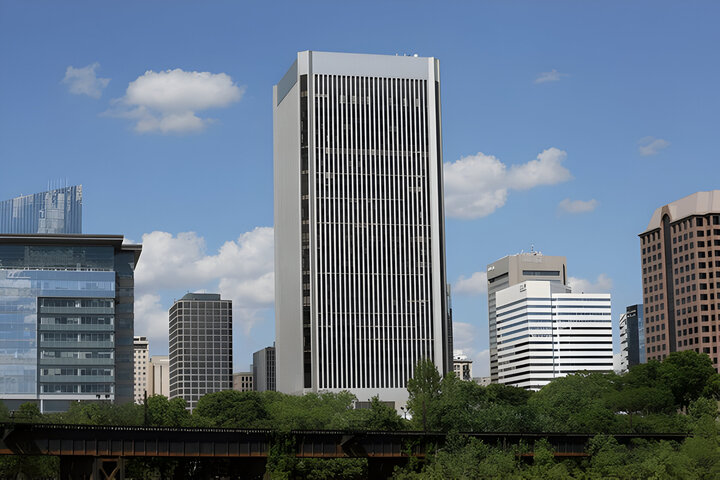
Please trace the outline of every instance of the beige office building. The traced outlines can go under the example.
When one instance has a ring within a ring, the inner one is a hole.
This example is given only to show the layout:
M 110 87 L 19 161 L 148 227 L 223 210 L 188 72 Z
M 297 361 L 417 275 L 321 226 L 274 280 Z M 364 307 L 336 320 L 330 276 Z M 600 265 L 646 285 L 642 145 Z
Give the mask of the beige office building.
M 253 372 L 237 372 L 233 374 L 233 390 L 240 391 L 240 392 L 253 391 L 254 389 L 254 379 Z
M 490 377 L 492 383 L 498 383 L 498 361 L 496 315 L 496 292 L 506 288 L 530 280 L 542 280 L 567 285 L 566 256 L 546 256 L 532 248 L 530 252 L 506 256 L 487 266 L 488 288 L 489 334 L 490 364 Z
M 150 358 L 148 380 L 148 396 L 157 395 L 162 395 L 169 398 L 169 355 L 157 355 Z
M 148 351 L 149 343 L 146 336 L 134 336 L 134 402 L 141 405 L 143 402 L 145 393 L 148 388 L 148 379 L 149 361 Z

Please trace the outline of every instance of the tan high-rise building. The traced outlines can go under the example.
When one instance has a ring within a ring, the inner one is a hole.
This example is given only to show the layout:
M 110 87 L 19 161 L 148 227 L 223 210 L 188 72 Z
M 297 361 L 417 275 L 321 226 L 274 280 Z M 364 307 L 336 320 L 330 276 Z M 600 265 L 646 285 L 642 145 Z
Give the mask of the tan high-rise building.
M 529 252 L 506 256 L 487 266 L 488 292 L 489 331 L 490 367 L 490 378 L 493 383 L 498 383 L 498 360 L 496 314 L 496 292 L 506 288 L 530 280 L 544 280 L 567 285 L 566 264 L 566 256 L 547 256 L 533 249 Z
M 720 190 L 696 193 L 656 209 L 646 230 L 639 235 L 641 240 L 643 294 L 645 314 L 646 359 L 662 360 L 671 352 L 691 349 L 709 355 L 716 369 L 718 368 L 718 339 L 720 322 Z

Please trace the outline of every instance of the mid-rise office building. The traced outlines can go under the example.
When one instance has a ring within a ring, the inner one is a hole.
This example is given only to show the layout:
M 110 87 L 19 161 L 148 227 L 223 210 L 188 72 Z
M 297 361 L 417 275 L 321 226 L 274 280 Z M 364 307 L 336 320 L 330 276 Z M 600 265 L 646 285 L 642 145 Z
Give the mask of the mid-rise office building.
M 148 387 L 149 379 L 149 343 L 146 336 L 134 336 L 134 400 L 136 404 L 142 404 L 146 395 L 150 397 L 151 393 Z
M 277 389 L 286 393 L 350 390 L 363 402 L 378 394 L 380 399 L 403 404 L 407 397 L 406 385 L 418 360 L 429 357 L 443 374 L 452 371 L 452 343 L 446 289 L 439 62 L 433 58 L 332 53 L 306 51 L 301 53 L 274 89 L 274 151 Z
M 208 393 L 232 389 L 233 383 L 232 330 L 232 301 L 222 300 L 219 294 L 188 293 L 181 299 L 176 301 L 169 311 L 170 398 L 184 398 L 190 410 L 194 409 L 200 397 Z
M 28 195 L 24 195 L 0 202 L 0 234 L 82 234 L 82 185 L 54 189 L 44 192 Z
M 643 296 L 645 320 L 645 351 L 648 359 L 662 360 L 673 351 L 693 350 L 709 355 L 716 369 L 718 369 L 718 338 L 720 327 L 720 189 L 695 193 L 656 209 L 645 231 L 639 235 L 641 240 Z
M 233 374 L 233 389 L 240 392 L 253 391 L 254 389 L 254 377 L 253 372 L 237 372 Z
M 611 294 L 571 293 L 568 287 L 557 282 L 543 281 L 527 281 L 496 292 L 498 367 L 498 383 L 537 390 L 553 379 L 584 370 L 612 372 L 613 368 L 611 305 Z
M 134 270 L 141 252 L 141 245 L 123 244 L 123 236 L 97 235 L 0 235 L 0 398 L 11 410 L 26 402 L 35 402 L 43 412 L 65 411 L 73 401 L 98 400 L 120 403 L 133 401 Z
M 456 351 L 454 355 L 454 372 L 456 376 L 460 379 L 464 381 L 473 381 L 472 368 L 472 363 L 474 362 L 461 352 Z
M 620 371 L 626 371 L 631 367 L 638 364 L 646 362 L 644 321 L 643 308 L 643 304 L 627 306 L 626 312 L 621 315 L 619 321 L 620 343 Z
M 253 389 L 257 391 L 275 391 L 277 386 L 276 381 L 276 353 L 275 346 L 267 347 L 258 351 L 253 354 L 253 362 L 252 367 L 254 380 Z
M 152 355 L 149 363 L 148 386 L 148 396 L 155 395 L 162 395 L 169 398 L 169 356 L 165 355 Z
M 536 251 L 532 248 L 530 252 L 506 256 L 487 266 L 488 291 L 488 309 L 489 331 L 490 377 L 492 383 L 498 383 L 498 363 L 496 313 L 496 300 L 495 296 L 498 291 L 529 280 L 542 280 L 552 282 L 567 286 L 566 257 L 562 256 L 548 256 Z

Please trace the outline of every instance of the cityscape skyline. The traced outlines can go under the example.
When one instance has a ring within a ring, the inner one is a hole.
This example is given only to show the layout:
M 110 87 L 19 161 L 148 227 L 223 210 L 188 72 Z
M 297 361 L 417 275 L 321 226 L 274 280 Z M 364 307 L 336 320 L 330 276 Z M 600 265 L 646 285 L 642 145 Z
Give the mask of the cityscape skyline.
M 719 33 L 706 25 L 716 7 L 689 9 L 663 4 L 649 14 L 643 1 L 626 9 L 616 4 L 604 9 L 528 5 L 524 12 L 504 6 L 451 7 L 440 13 L 421 7 L 409 15 L 423 26 L 433 21 L 441 38 L 425 40 L 416 27 L 373 18 L 380 28 L 391 23 L 396 30 L 370 39 L 355 25 L 323 34 L 282 21 L 271 28 L 293 32 L 259 47 L 247 40 L 260 36 L 268 21 L 251 24 L 269 12 L 255 5 L 244 15 L 217 15 L 216 6 L 192 13 L 183 5 L 180 14 L 197 18 L 198 34 L 187 38 L 174 34 L 169 24 L 128 41 L 129 56 L 110 46 L 114 36 L 96 33 L 93 46 L 77 41 L 97 30 L 86 20 L 104 10 L 94 6 L 76 15 L 47 3 L 44 13 L 9 1 L 0 6 L 0 44 L 9 45 L 15 37 L 29 40 L 1 53 L 7 68 L 0 76 L 0 150 L 5 174 L 0 179 L 0 199 L 38 190 L 46 177 L 67 177 L 84 186 L 84 232 L 121 233 L 145 247 L 136 277 L 136 334 L 150 337 L 151 354 L 167 353 L 167 309 L 187 291 L 218 291 L 235 306 L 235 371 L 248 370 L 251 353 L 274 342 L 272 299 L 272 158 L 270 90 L 298 50 L 304 49 L 431 56 L 440 58 L 443 74 L 443 119 L 448 252 L 448 280 L 452 283 L 456 346 L 473 357 L 475 375 L 487 375 L 488 326 L 484 271 L 490 261 L 535 247 L 547 254 L 569 257 L 575 284 L 613 292 L 613 322 L 626 306 L 642 302 L 639 235 L 655 208 L 699 191 L 712 190 L 720 174 L 711 139 L 718 122 L 710 115 L 719 102 L 709 79 L 715 78 L 718 66 L 693 61 L 711 54 Z M 224 94 L 199 105 L 177 95 L 165 104 L 143 103 L 143 88 L 173 80 L 188 81 L 202 90 L 205 77 Z M 120 10 L 104 27 L 111 33 L 132 24 L 140 32 L 164 10 L 151 4 L 145 18 L 130 18 Z M 287 4 L 296 18 L 318 25 L 309 13 Z M 564 25 L 563 34 L 543 31 L 550 19 Z M 239 53 L 216 47 L 226 39 L 239 46 Z M 347 7 L 333 5 L 325 15 L 347 15 Z M 590 16 L 614 35 L 588 27 Z M 78 31 L 78 37 L 63 35 L 59 23 Z M 168 42 L 152 43 L 156 35 L 168 35 Z M 40 50 L 28 33 L 45 42 Z M 138 120 L 139 109 L 153 114 Z M 459 31 L 473 41 L 459 42 Z M 393 4 L 390 16 L 404 9 Z M 107 165 L 117 165 L 111 176 Z

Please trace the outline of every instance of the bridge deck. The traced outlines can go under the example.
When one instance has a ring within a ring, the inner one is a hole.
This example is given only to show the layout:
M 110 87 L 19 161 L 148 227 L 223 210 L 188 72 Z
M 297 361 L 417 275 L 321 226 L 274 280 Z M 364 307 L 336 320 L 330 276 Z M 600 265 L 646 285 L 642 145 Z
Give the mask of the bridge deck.
M 445 442 L 445 433 L 399 432 L 292 431 L 282 435 L 270 430 L 206 428 L 143 427 L 35 424 L 0 424 L 0 455 L 40 455 L 102 457 L 188 457 L 267 458 L 271 444 L 282 436 L 294 438 L 296 456 L 316 458 L 391 458 L 424 457 L 428 450 Z M 547 438 L 558 456 L 587 456 L 587 445 L 593 434 L 541 433 L 465 433 L 491 444 L 507 446 L 524 443 L 530 456 L 535 439 Z M 682 441 L 687 436 L 682 434 L 649 434 L 643 435 L 621 434 L 614 436 L 622 443 L 628 443 L 635 438 Z

